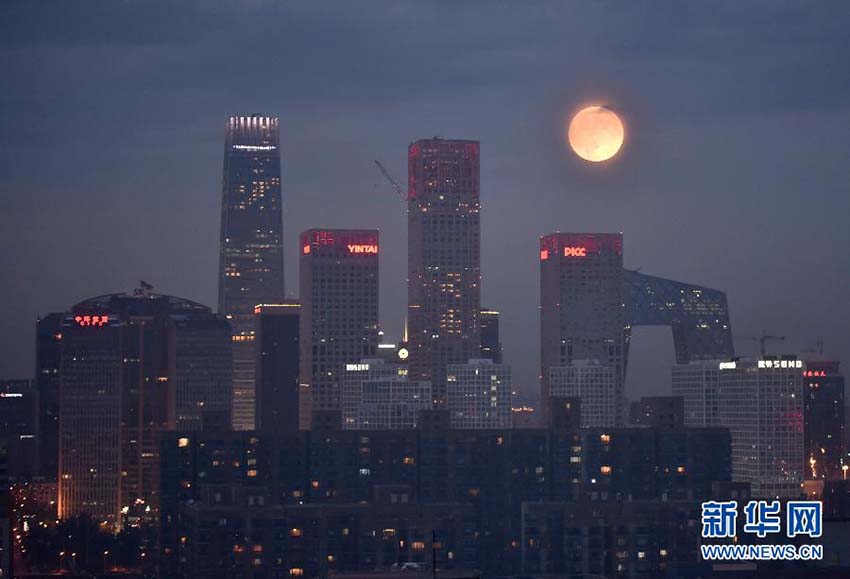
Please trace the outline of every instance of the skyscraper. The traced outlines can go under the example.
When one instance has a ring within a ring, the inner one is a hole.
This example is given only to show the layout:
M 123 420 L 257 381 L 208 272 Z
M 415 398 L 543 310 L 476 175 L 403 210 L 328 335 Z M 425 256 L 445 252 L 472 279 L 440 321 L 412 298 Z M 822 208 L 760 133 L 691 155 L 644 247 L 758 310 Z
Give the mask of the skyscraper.
M 59 431 L 59 370 L 61 355 L 61 329 L 63 313 L 52 313 L 38 319 L 36 326 L 36 365 L 35 382 L 38 399 L 38 424 L 39 472 L 46 480 L 55 481 L 58 473 Z
M 297 432 L 299 423 L 300 321 L 300 303 L 296 301 L 286 301 L 278 304 L 261 304 L 254 308 L 258 317 L 257 338 L 259 349 L 257 362 L 256 391 L 256 428 L 266 432 L 289 433 Z
M 500 312 L 488 309 L 482 309 L 480 312 L 479 322 L 481 343 L 480 357 L 484 359 L 489 359 L 498 364 L 502 364 L 502 345 L 500 339 Z
M 37 473 L 38 450 L 37 445 L 37 394 L 32 382 L 26 379 L 10 380 L 0 379 L 0 446 L 6 447 L 9 478 L 19 482 L 31 481 Z
M 805 362 L 806 369 L 803 376 L 804 390 L 804 409 L 805 459 L 809 471 L 806 478 L 834 479 L 843 476 L 841 470 L 845 437 L 845 395 L 844 376 L 839 372 L 839 361 L 824 361 L 818 360 Z
M 720 426 L 730 429 L 732 445 L 732 473 L 734 481 L 751 483 L 753 496 L 761 498 L 793 498 L 798 495 L 804 478 L 803 375 L 806 371 L 805 364 L 793 357 L 767 357 L 759 360 L 743 359 L 704 361 L 693 361 L 689 364 L 674 366 L 672 372 L 673 394 L 684 398 L 685 426 Z
M 446 140 L 435 138 L 414 142 L 408 150 L 408 334 L 410 357 L 411 380 L 431 380 L 436 403 L 444 405 L 446 400 L 446 369 L 449 364 L 464 364 L 470 359 L 479 357 L 480 263 L 479 142 L 466 140 Z
M 233 428 L 250 429 L 254 428 L 255 393 L 256 335 L 254 306 L 263 303 L 277 303 L 284 298 L 284 286 L 281 177 L 278 125 L 277 117 L 253 115 L 230 117 L 226 127 L 222 204 L 219 275 L 219 311 L 229 319 L 233 328 Z
M 613 368 L 613 404 L 605 406 L 614 416 L 600 417 L 604 424 L 623 424 L 623 389 L 625 369 L 625 329 L 622 234 L 600 234 L 555 233 L 540 238 L 541 303 L 541 369 L 542 387 L 541 400 L 548 400 L 550 393 L 551 368 L 572 366 L 579 362 Z M 590 406 L 582 399 L 583 421 Z M 547 408 L 544 404 L 544 420 Z
M 301 327 L 300 380 L 303 386 L 299 401 L 301 429 L 309 429 L 313 412 L 341 410 L 340 394 L 342 375 L 346 364 L 357 362 L 364 358 L 375 358 L 378 344 L 379 270 L 379 234 L 377 230 L 311 229 L 300 234 L 300 271 Z
M 63 317 L 60 371 L 59 494 L 59 516 L 67 517 L 86 512 L 100 520 L 119 525 L 126 517 L 154 515 L 158 504 L 160 435 L 167 430 L 199 430 L 208 419 L 218 424 L 230 422 L 231 386 L 231 329 L 227 321 L 200 304 L 175 297 L 138 292 L 134 295 L 118 294 L 99 296 L 78 303 Z

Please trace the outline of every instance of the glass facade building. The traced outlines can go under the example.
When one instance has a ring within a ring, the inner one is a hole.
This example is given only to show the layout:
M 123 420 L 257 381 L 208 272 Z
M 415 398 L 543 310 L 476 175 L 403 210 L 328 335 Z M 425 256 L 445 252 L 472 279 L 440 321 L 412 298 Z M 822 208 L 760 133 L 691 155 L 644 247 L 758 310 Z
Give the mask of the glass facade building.
M 229 319 L 233 328 L 233 428 L 238 429 L 254 429 L 255 394 L 256 334 L 254 307 L 262 303 L 277 303 L 285 297 L 284 278 L 281 172 L 278 121 L 277 117 L 254 115 L 230 117 L 226 127 L 223 179 L 219 274 L 219 312 Z
M 578 364 L 607 366 L 613 370 L 613 382 L 606 386 L 613 389 L 613 399 L 604 406 L 605 412 L 614 414 L 601 419 L 605 425 L 618 425 L 623 423 L 623 389 L 625 373 L 625 326 L 623 268 L 623 234 L 592 233 L 557 233 L 540 238 L 541 304 L 541 355 L 543 388 L 541 400 L 546 401 L 552 394 L 550 368 L 567 367 Z M 584 416 L 586 404 L 583 399 L 582 406 Z M 548 409 L 544 404 L 544 421 Z
M 300 296 L 302 304 L 300 322 L 301 363 L 300 379 L 302 387 L 299 399 L 301 428 L 310 429 L 314 412 L 341 411 L 340 393 L 343 373 L 346 365 L 367 358 L 375 358 L 378 344 L 379 290 L 379 234 L 377 230 L 311 229 L 300 234 Z
M 446 140 L 435 138 L 414 142 L 408 149 L 408 334 L 411 379 L 431 381 L 436 404 L 444 406 L 446 399 L 446 372 L 448 364 L 464 364 L 470 359 L 479 357 L 481 345 L 479 334 L 480 290 L 480 209 L 479 142 L 467 140 Z
M 648 275 L 627 269 L 624 274 L 626 305 L 626 352 L 627 356 L 631 328 L 635 326 L 671 326 L 677 364 L 686 364 L 693 360 L 710 360 L 734 357 L 730 317 L 725 292 Z
M 160 439 L 163 432 L 176 429 L 198 431 L 206 424 L 229 426 L 231 397 L 231 329 L 227 320 L 196 302 L 170 296 L 138 292 L 134 295 L 116 294 L 100 296 L 80 302 L 64 315 L 61 329 L 59 451 L 58 509 L 61 519 L 85 512 L 108 524 L 119 526 L 129 518 L 155 516 L 158 508 Z
M 549 369 L 550 396 L 560 398 L 581 398 L 581 426 L 585 428 L 596 427 L 616 427 L 617 409 L 617 391 L 618 377 L 616 367 L 582 360 L 570 366 L 556 366 Z
M 257 430 L 276 433 L 291 433 L 298 430 L 300 373 L 300 303 L 296 301 L 287 301 L 279 304 L 261 304 L 254 309 L 258 317 L 257 332 L 257 339 L 259 346 L 256 381 L 257 386 L 256 405 Z
M 455 429 L 490 429 L 511 427 L 512 413 L 511 407 L 512 395 L 511 367 L 484 359 L 470 359 L 467 364 L 447 366 L 447 389 L 450 426 Z
M 404 430 L 416 428 L 420 411 L 432 409 L 432 395 L 430 383 L 421 381 L 408 381 L 408 368 L 405 364 L 388 363 L 381 359 L 365 359 L 357 363 L 346 364 L 343 380 L 342 405 L 342 420 L 344 429 L 381 430 Z
M 672 367 L 673 394 L 685 398 L 685 426 L 721 426 L 729 429 L 732 443 L 732 477 L 734 481 L 751 483 L 753 497 L 769 499 L 776 498 L 794 498 L 799 495 L 804 476 L 803 379 L 806 364 L 794 358 L 767 358 L 758 360 L 728 360 L 698 361 Z
M 501 364 L 503 351 L 500 339 L 500 313 L 497 311 L 483 308 L 480 312 L 479 321 L 481 344 L 480 357 L 484 359 L 489 359 L 497 364 Z
M 807 478 L 818 479 L 835 479 L 843 477 L 845 438 L 845 387 L 844 378 L 839 369 L 839 361 L 808 360 L 803 378 L 804 384 L 804 407 L 805 459 L 808 469 Z
M 636 326 L 669 326 L 672 331 L 677 365 L 693 361 L 722 359 L 734 356 L 730 318 L 726 295 L 720 291 L 623 269 L 623 234 L 597 234 L 557 233 L 540 237 L 541 291 L 541 353 L 542 401 L 551 396 L 550 369 L 584 363 L 611 366 L 614 370 L 615 424 L 623 425 L 625 417 L 623 388 L 625 383 L 632 328 Z M 686 412 L 711 412 L 710 404 L 698 410 L 688 409 L 686 401 Z

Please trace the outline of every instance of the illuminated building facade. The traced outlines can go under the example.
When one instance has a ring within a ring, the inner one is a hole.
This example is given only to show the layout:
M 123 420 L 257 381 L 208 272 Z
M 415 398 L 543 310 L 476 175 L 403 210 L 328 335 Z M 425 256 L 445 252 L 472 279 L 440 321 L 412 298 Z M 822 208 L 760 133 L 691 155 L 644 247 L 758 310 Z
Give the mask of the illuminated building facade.
M 364 359 L 359 362 L 346 364 L 343 376 L 342 397 L 342 425 L 344 429 L 367 430 L 403 430 L 417 428 L 419 411 L 432 409 L 432 393 L 430 383 L 422 381 L 409 381 L 407 365 L 395 363 L 388 363 L 381 359 Z
M 444 405 L 446 400 L 446 369 L 449 364 L 464 364 L 470 359 L 480 356 L 479 316 L 480 308 L 480 218 L 479 185 L 479 142 L 466 140 L 446 140 L 435 138 L 414 142 L 408 149 L 408 334 L 411 379 L 431 381 L 436 402 Z
M 484 359 L 489 359 L 498 364 L 502 364 L 502 345 L 500 339 L 500 312 L 488 309 L 481 309 L 479 317 L 480 336 L 481 342 L 480 357 Z
M 692 361 L 724 359 L 734 357 L 730 318 L 726 295 L 721 291 L 622 269 L 623 257 L 622 234 L 586 234 L 558 233 L 542 237 L 540 243 L 541 283 L 542 371 L 542 400 L 549 396 L 549 367 L 568 366 L 575 360 L 585 359 L 600 364 L 613 366 L 618 374 L 617 395 L 617 424 L 623 423 L 622 391 L 626 373 L 632 328 L 636 326 L 669 326 L 672 331 L 677 364 L 687 364 Z
M 540 237 L 541 299 L 541 325 L 542 401 L 552 396 L 551 368 L 575 366 L 577 363 L 610 367 L 613 374 L 613 401 L 604 405 L 606 415 L 600 419 L 606 425 L 618 425 L 623 423 L 623 389 L 625 370 L 625 324 L 623 269 L 623 234 L 591 234 L 558 233 Z M 582 399 L 583 420 L 588 421 L 587 403 Z
M 839 372 L 839 361 L 818 361 L 805 362 L 806 369 L 803 376 L 804 398 L 805 459 L 807 468 L 807 478 L 835 479 L 842 478 L 843 472 L 841 468 L 844 463 L 842 459 L 845 437 L 845 401 L 844 376 Z
M 300 355 L 302 391 L 299 399 L 301 428 L 309 429 L 313 412 L 341 410 L 340 389 L 345 365 L 366 358 L 375 358 L 378 344 L 379 286 L 379 232 L 374 230 L 311 229 L 300 234 L 300 294 L 302 306 L 300 331 L 301 347 Z
M 259 346 L 256 381 L 257 386 L 256 407 L 257 429 L 269 432 L 292 432 L 298 429 L 299 420 L 300 324 L 301 303 L 294 301 L 287 301 L 279 304 L 263 304 L 256 306 L 255 311 L 258 317 L 257 330 L 257 341 Z
M 219 312 L 230 320 L 233 330 L 233 428 L 250 430 L 254 427 L 255 396 L 256 334 L 254 306 L 263 303 L 277 303 L 284 298 L 284 282 L 281 180 L 278 122 L 277 117 L 252 115 L 231 117 L 226 126 L 222 203 L 219 273 Z
M 750 483 L 753 496 L 763 498 L 795 498 L 804 479 L 803 377 L 807 365 L 793 357 L 783 358 L 774 357 L 757 360 L 730 360 L 696 361 L 686 365 L 675 365 L 672 370 L 673 394 L 684 398 L 685 426 L 720 426 L 730 429 L 732 444 L 732 477 L 734 481 Z
M 557 398 L 581 398 L 581 426 L 586 428 L 593 427 L 616 427 L 617 411 L 617 399 L 618 376 L 616 367 L 585 360 L 579 360 L 568 366 L 554 366 L 549 368 L 549 396 Z
M 447 385 L 448 407 L 451 429 L 483 429 L 510 428 L 512 416 L 512 387 L 510 366 L 495 363 L 486 359 L 470 359 L 467 364 L 457 365 L 449 365 L 447 369 Z
M 208 418 L 215 424 L 230 424 L 231 383 L 231 329 L 227 321 L 200 304 L 175 297 L 138 292 L 134 295 L 116 294 L 95 297 L 77 304 L 63 317 L 60 370 L 60 409 L 58 507 L 62 519 L 85 512 L 114 526 L 136 518 L 155 515 L 158 503 L 160 438 L 163 432 L 174 429 L 199 430 Z
M 694 360 L 710 360 L 730 358 L 734 356 L 730 317 L 725 293 L 714 289 L 679 282 L 632 271 L 626 270 L 624 274 L 626 305 L 626 352 L 627 356 L 631 328 L 635 326 L 671 326 L 677 364 L 685 364 Z

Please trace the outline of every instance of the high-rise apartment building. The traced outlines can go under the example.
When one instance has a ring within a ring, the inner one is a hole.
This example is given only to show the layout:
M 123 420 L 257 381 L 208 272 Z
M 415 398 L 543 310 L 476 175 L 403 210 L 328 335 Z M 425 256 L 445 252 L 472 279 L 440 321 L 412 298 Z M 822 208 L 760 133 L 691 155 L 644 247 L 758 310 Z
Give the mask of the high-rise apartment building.
M 432 409 L 432 393 L 430 383 L 423 381 L 409 381 L 407 365 L 386 362 L 382 359 L 364 359 L 359 362 L 346 364 L 343 376 L 342 397 L 342 420 L 344 429 L 363 430 L 404 430 L 416 428 L 419 422 L 419 412 Z
M 446 372 L 448 364 L 465 364 L 467 360 L 480 356 L 479 316 L 480 310 L 480 212 L 479 145 L 478 141 L 433 139 L 418 140 L 408 148 L 408 334 L 411 379 L 431 381 L 436 402 L 441 405 L 446 403 Z
M 845 403 L 844 376 L 839 372 L 839 361 L 830 361 L 812 360 L 805 363 L 806 370 L 803 375 L 804 403 L 805 462 L 807 467 L 807 478 L 837 479 L 842 477 L 843 453 L 845 437 Z
M 481 342 L 480 357 L 484 359 L 489 359 L 498 364 L 502 364 L 502 345 L 500 339 L 500 314 L 498 311 L 489 309 L 481 309 L 479 315 L 480 338 Z
M 265 432 L 280 433 L 292 433 L 297 431 L 299 423 L 300 321 L 301 304 L 296 301 L 288 301 L 278 304 L 260 304 L 254 309 L 258 317 L 257 330 L 257 342 L 259 346 L 256 380 L 256 409 L 257 429 Z
M 108 524 L 119 525 L 128 518 L 154 516 L 158 505 L 160 437 L 165 430 L 200 430 L 205 422 L 229 425 L 231 397 L 231 329 L 227 321 L 200 304 L 179 298 L 138 291 L 135 295 L 115 294 L 91 298 L 74 306 L 63 318 L 61 359 L 59 370 L 60 392 L 58 510 L 63 518 L 86 512 Z
M 470 359 L 467 364 L 449 365 L 447 369 L 447 401 L 451 427 L 457 429 L 483 429 L 510 428 L 512 416 L 512 386 L 510 366 L 498 364 L 486 359 Z
M 339 411 L 341 383 L 345 365 L 366 358 L 375 358 L 378 344 L 379 289 L 379 232 L 375 230 L 311 229 L 300 234 L 300 272 L 301 326 L 300 380 L 303 385 L 299 401 L 300 405 L 301 428 L 309 429 L 312 412 Z
M 685 426 L 720 426 L 730 429 L 732 445 L 732 473 L 734 481 L 750 483 L 753 496 L 763 498 L 792 498 L 798 496 L 804 478 L 803 375 L 806 370 L 805 363 L 793 357 L 768 357 L 756 360 L 736 359 L 732 360 L 698 361 L 672 367 L 673 394 L 684 398 Z
M 547 400 L 551 395 L 551 369 L 555 367 L 569 367 L 579 363 L 612 367 L 614 375 L 614 401 L 607 411 L 615 414 L 602 419 L 605 423 L 622 424 L 624 410 L 623 389 L 625 369 L 625 332 L 623 252 L 622 234 L 601 234 L 557 233 L 541 237 L 540 244 L 541 298 L 541 371 L 542 385 L 541 400 Z M 588 404 L 582 399 L 582 413 L 586 421 Z
M 556 398 L 581 398 L 581 426 L 585 428 L 595 427 L 608 428 L 616 426 L 619 381 L 616 367 L 586 360 L 578 360 L 568 366 L 554 366 L 549 368 L 549 396 Z
M 278 118 L 254 114 L 230 117 L 226 127 L 223 181 L 219 274 L 219 312 L 230 320 L 233 330 L 233 425 L 234 429 L 254 429 L 255 392 L 256 334 L 254 307 L 258 304 L 279 302 L 285 297 L 284 277 L 280 154 L 279 145 Z

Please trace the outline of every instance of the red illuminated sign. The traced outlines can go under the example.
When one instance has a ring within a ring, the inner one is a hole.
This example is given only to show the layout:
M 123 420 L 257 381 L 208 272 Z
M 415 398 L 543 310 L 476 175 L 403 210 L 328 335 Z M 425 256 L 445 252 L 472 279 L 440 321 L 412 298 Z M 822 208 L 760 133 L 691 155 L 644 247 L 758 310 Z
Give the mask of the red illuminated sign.
M 311 250 L 311 246 L 308 244 L 307 244 L 303 246 L 303 253 L 305 254 L 309 254 Z
M 569 246 L 564 248 L 564 257 L 587 257 L 587 251 L 586 247 L 580 246 Z
M 549 256 L 549 254 L 548 250 L 541 250 L 540 253 L 540 259 L 543 260 L 547 260 Z
M 822 370 L 820 371 L 816 371 L 808 370 L 803 372 L 803 376 L 806 377 L 826 377 L 826 371 Z
M 347 246 L 349 253 L 354 254 L 378 254 L 378 244 L 348 244 Z
M 109 315 L 76 315 L 74 318 L 74 322 L 81 327 L 99 327 L 108 324 L 109 320 Z

